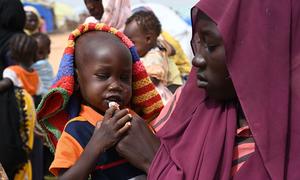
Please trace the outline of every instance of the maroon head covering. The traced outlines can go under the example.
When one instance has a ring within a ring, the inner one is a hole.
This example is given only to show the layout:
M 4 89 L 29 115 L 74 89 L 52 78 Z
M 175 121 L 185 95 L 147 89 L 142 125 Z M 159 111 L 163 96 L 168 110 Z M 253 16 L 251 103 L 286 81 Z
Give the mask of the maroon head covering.
M 300 173 L 298 169 L 300 165 L 300 0 L 279 0 L 275 2 L 271 0 L 200 0 L 192 10 L 193 29 L 194 28 L 197 12 L 201 11 L 207 15 L 216 23 L 224 41 L 226 54 L 226 63 L 241 105 L 253 135 L 256 146 L 255 152 L 237 173 L 233 179 L 279 179 L 300 179 Z M 203 180 L 218 179 L 231 179 L 230 174 L 237 119 L 236 114 L 236 109 L 233 103 L 218 103 L 205 97 L 205 92 L 196 87 L 195 67 L 194 68 L 177 104 L 173 113 L 166 124 L 157 134 L 161 141 L 161 145 L 149 170 L 149 179 L 199 179 Z

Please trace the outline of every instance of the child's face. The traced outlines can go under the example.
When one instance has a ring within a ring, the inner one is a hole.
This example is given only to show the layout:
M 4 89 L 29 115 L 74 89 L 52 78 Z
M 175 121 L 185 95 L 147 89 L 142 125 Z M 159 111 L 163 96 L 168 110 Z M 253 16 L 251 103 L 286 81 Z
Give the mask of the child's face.
M 102 5 L 102 0 L 86 0 L 84 1 L 87 8 L 91 16 L 95 17 L 98 21 L 99 20 L 102 18 L 104 12 L 103 3 Z
M 129 49 L 116 37 L 111 34 L 103 32 L 89 32 L 78 39 L 76 43 L 75 52 L 78 80 L 80 91 L 82 96 L 86 103 L 100 113 L 103 113 L 108 107 L 108 102 L 112 101 L 117 102 L 120 106 L 122 108 L 129 105 L 132 93 L 132 61 Z
M 36 39 L 38 47 L 37 56 L 37 60 L 40 60 L 47 59 L 49 54 L 50 54 L 50 45 L 46 43 L 41 39 L 37 38 L 39 39 Z
M 226 66 L 225 62 L 226 58 L 225 53 L 225 49 L 221 34 L 219 32 L 216 24 L 211 20 L 203 14 L 199 12 L 197 21 L 195 23 L 195 31 L 193 35 L 192 44 L 195 56 L 193 59 L 193 65 L 198 68 L 197 79 L 197 83 L 200 88 L 204 88 L 207 92 L 208 96 L 214 99 L 223 101 L 230 100 L 236 97 L 235 89 L 234 89 L 232 81 L 229 77 L 229 73 Z
M 125 26 L 124 33 L 127 37 L 131 39 L 131 40 L 135 45 L 137 49 L 137 51 L 140 57 L 144 57 L 152 47 L 153 43 L 152 41 L 153 37 L 149 34 L 145 34 L 139 27 L 139 26 L 136 21 L 133 21 L 131 22 Z
M 25 29 L 30 30 L 28 31 L 33 31 L 37 29 L 39 24 L 39 21 L 37 15 L 32 12 L 27 11 L 26 14 L 26 20 Z

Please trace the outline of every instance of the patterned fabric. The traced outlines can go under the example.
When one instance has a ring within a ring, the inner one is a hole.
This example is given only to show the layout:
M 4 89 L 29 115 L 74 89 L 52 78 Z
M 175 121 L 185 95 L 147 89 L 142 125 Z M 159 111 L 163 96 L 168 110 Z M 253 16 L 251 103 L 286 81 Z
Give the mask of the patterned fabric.
M 170 121 L 170 116 L 173 112 L 180 96 L 182 91 L 183 86 L 180 86 L 175 92 L 173 96 L 169 100 L 162 110 L 157 118 L 150 123 L 152 124 L 150 124 L 154 131 L 154 132 L 158 132 L 167 122 L 169 119 Z
M 91 31 L 102 31 L 111 33 L 118 37 L 129 49 L 131 53 L 133 62 L 132 68 L 133 74 L 132 91 L 133 89 L 132 104 L 133 110 L 146 120 L 149 122 L 157 116 L 163 107 L 163 104 L 160 96 L 151 81 L 143 65 L 140 60 L 135 47 L 131 41 L 122 33 L 104 24 L 99 24 L 90 23 L 81 25 L 70 34 L 68 42 L 68 45 L 65 50 L 61 62 L 57 76 L 48 94 L 44 97 L 37 110 L 38 112 L 37 117 L 42 126 L 46 131 L 48 135 L 48 139 L 52 150 L 55 148 L 57 141 L 61 134 L 66 123 L 71 119 L 78 116 L 80 109 L 80 96 L 74 90 L 75 81 L 74 76 L 74 54 L 76 38 L 85 33 Z
M 236 133 L 234 149 L 233 150 L 233 159 L 232 164 L 231 175 L 234 176 L 248 159 L 255 151 L 255 143 L 249 126 L 242 112 L 242 110 L 239 110 L 238 117 L 238 128 Z
M 31 96 L 26 90 L 22 89 L 16 89 L 15 92 L 18 104 L 19 110 L 21 113 L 21 118 L 23 123 L 21 123 L 20 128 L 20 135 L 23 140 L 23 142 L 26 142 L 26 148 L 28 152 L 28 154 L 32 151 L 34 139 L 34 129 L 36 121 L 36 115 L 35 108 L 33 100 Z M 32 168 L 30 159 L 28 159 L 27 163 L 24 164 L 20 169 L 16 175 L 15 174 L 14 180 L 21 180 L 28 179 L 28 180 L 32 179 Z
M 145 67 L 146 70 L 148 74 L 151 78 L 155 78 L 160 81 L 158 82 L 160 83 L 156 84 L 156 89 L 159 93 L 162 98 L 164 105 L 165 105 L 172 96 L 172 93 L 167 87 L 169 79 L 168 80 L 169 72 L 169 64 L 168 59 L 165 52 L 161 51 L 157 46 L 156 48 L 152 48 L 145 56 L 141 58 L 141 61 Z

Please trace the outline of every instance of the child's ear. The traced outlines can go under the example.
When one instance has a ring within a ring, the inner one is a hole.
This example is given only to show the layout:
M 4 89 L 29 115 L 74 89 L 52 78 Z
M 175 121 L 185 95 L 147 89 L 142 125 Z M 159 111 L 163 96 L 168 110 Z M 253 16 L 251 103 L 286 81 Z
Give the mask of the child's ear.
M 75 88 L 75 91 L 79 90 L 79 80 L 78 71 L 79 70 L 75 69 L 74 76 L 75 86 L 74 84 Z
M 152 44 L 153 40 L 153 36 L 150 34 L 146 34 L 145 38 L 146 36 L 146 43 L 148 44 Z

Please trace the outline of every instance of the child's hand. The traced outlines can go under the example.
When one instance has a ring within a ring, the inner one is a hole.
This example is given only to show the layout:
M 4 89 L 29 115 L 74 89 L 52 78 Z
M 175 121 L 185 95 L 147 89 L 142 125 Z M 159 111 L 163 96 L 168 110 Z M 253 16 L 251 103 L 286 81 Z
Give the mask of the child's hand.
M 100 150 L 104 151 L 109 148 L 116 144 L 124 134 L 128 131 L 131 126 L 130 120 L 131 122 L 132 117 L 129 113 L 128 109 L 118 110 L 116 106 L 111 106 L 105 113 L 103 120 L 98 122 L 97 123 L 92 137 L 99 146 L 100 144 Z

